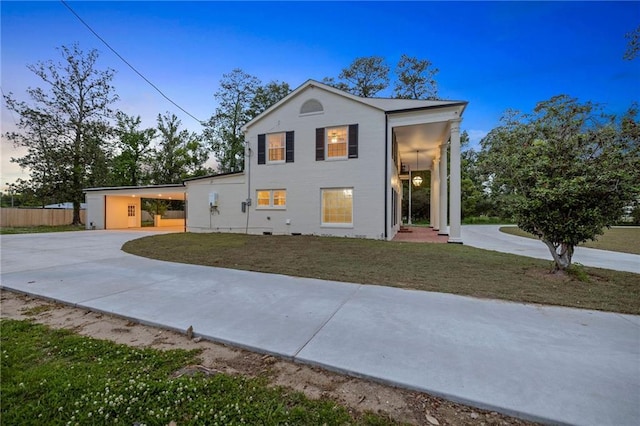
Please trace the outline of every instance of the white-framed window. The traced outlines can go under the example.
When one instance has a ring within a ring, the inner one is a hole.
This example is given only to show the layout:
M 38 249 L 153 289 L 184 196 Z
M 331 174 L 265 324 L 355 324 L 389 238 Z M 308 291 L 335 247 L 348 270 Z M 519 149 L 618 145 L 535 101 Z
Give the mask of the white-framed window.
M 257 209 L 286 209 L 286 190 L 282 189 L 277 190 L 257 190 L 256 196 L 257 202 Z
M 340 159 L 348 157 L 348 126 L 341 126 L 339 127 L 334 127 L 326 128 L 326 141 L 325 145 L 326 149 L 326 159 Z
M 282 132 L 280 133 L 273 133 L 267 135 L 268 159 L 268 163 L 280 163 L 285 162 L 286 132 Z
M 321 190 L 321 224 L 329 226 L 353 226 L 353 188 L 326 188 Z

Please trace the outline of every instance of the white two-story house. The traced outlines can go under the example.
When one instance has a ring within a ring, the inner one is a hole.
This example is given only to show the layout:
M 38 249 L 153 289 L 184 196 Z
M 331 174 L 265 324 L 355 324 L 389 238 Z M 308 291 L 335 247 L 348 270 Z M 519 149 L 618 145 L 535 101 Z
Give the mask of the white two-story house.
M 187 206 L 186 229 L 192 232 L 244 232 L 258 234 L 306 234 L 381 239 L 391 239 L 400 229 L 402 198 L 402 181 L 410 176 L 402 170 L 431 170 L 432 180 L 423 184 L 431 185 L 431 224 L 440 234 L 449 235 L 449 242 L 462 243 L 460 224 L 460 123 L 467 101 L 446 101 L 361 98 L 315 81 L 309 80 L 244 126 L 245 142 L 245 168 L 243 172 L 196 178 L 185 181 Z M 450 151 L 450 162 L 447 157 L 448 146 Z

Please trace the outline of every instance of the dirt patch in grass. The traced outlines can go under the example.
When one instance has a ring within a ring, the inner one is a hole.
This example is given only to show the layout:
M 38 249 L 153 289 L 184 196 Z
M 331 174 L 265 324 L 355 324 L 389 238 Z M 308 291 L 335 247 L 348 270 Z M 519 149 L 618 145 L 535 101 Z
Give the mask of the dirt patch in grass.
M 302 236 L 262 236 L 238 234 L 202 234 L 180 233 L 151 236 L 127 242 L 123 247 L 124 252 L 161 260 L 347 282 L 379 285 L 530 303 L 566 306 L 635 314 L 640 314 L 640 274 L 621 272 L 585 267 L 587 283 L 571 277 L 561 280 L 551 273 L 552 262 L 473 248 L 464 245 L 404 243 L 357 239 Z
M 198 365 L 186 365 L 174 373 L 184 375 L 199 371 L 219 372 L 248 377 L 262 377 L 272 386 L 281 386 L 304 393 L 308 398 L 333 400 L 344 406 L 355 418 L 362 418 L 367 412 L 378 414 L 389 421 L 381 422 L 377 420 L 367 424 L 391 424 L 434 425 L 428 418 L 435 419 L 441 425 L 534 425 L 534 423 L 452 402 L 423 393 L 400 389 L 361 379 L 345 376 L 313 367 L 294 363 L 267 355 L 258 354 L 203 340 L 197 342 L 182 334 L 139 324 L 123 319 L 50 302 L 1 290 L 2 318 L 22 320 L 28 319 L 58 329 L 72 330 L 80 335 L 103 339 L 139 348 L 200 350 Z
M 580 245 L 580 247 L 585 247 L 618 252 L 634 254 L 640 255 L 640 227 L 616 227 L 614 228 L 606 229 L 603 235 L 597 236 L 596 241 L 588 241 Z M 538 240 L 538 237 L 522 230 L 516 226 L 500 227 L 500 231 L 509 234 Z

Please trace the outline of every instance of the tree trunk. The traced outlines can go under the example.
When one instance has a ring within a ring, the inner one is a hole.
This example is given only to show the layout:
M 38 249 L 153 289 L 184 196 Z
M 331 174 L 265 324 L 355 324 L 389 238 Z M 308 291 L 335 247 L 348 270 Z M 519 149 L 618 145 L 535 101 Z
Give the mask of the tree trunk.
M 74 200 L 73 205 L 73 220 L 72 225 L 81 225 L 80 207 L 80 203 Z
M 551 253 L 555 263 L 554 272 L 564 271 L 571 266 L 572 258 L 574 250 L 574 246 L 570 244 L 564 243 L 556 243 L 548 241 L 543 239 L 543 241 L 547 246 Z

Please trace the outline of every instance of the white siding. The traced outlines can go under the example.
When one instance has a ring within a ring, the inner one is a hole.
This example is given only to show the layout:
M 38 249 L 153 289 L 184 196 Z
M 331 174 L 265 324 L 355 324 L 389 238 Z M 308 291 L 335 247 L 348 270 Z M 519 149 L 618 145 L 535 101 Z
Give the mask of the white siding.
M 247 189 L 244 174 L 233 175 L 194 180 L 185 182 L 187 190 L 187 232 L 229 232 L 236 233 L 245 232 L 246 226 L 246 213 L 241 212 L 241 203 L 247 199 Z M 209 195 L 214 192 L 218 194 L 218 207 L 211 211 L 209 204 Z
M 376 109 L 337 95 L 316 87 L 310 87 L 258 121 L 247 130 L 246 139 L 250 145 L 250 177 L 251 197 L 254 202 L 251 208 L 250 227 L 257 232 L 264 230 L 278 234 L 302 233 L 307 234 L 373 238 L 384 238 L 385 228 L 385 114 Z M 316 128 L 359 124 L 358 149 L 358 158 L 353 159 L 316 161 Z M 353 227 L 321 226 L 321 188 L 353 188 Z M 270 164 L 257 164 L 258 151 L 257 142 L 260 133 L 295 131 L 294 163 Z M 287 210 L 256 210 L 256 191 L 260 189 L 287 189 Z M 323 113 L 299 115 L 300 107 L 310 99 L 317 99 L 323 106 Z
M 92 226 L 100 230 L 105 228 L 105 196 L 101 194 L 87 193 L 85 198 L 86 198 L 87 207 L 86 228 L 88 229 L 92 229 Z

